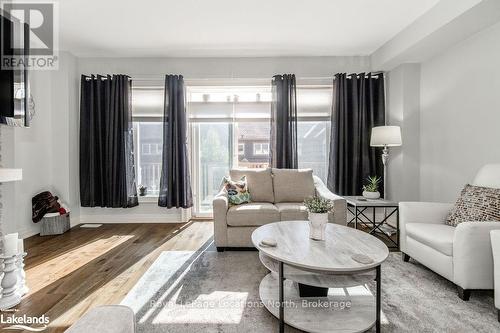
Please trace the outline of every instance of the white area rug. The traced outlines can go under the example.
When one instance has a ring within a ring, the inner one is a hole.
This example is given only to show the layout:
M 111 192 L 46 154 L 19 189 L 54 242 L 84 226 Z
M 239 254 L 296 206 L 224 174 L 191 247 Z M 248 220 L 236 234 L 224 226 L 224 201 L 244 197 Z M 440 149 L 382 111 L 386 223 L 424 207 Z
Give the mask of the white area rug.
M 268 273 L 260 263 L 257 252 L 231 251 L 220 253 L 214 252 L 212 248 L 195 252 L 173 251 L 163 252 L 160 256 L 121 303 L 131 307 L 137 315 L 138 332 L 278 332 L 278 321 L 261 305 L 258 293 L 259 282 Z M 491 292 L 473 293 L 470 300 L 466 302 L 459 299 L 453 284 L 424 267 L 413 261 L 403 263 L 399 253 L 392 253 L 382 268 L 383 296 L 382 332 L 500 332 L 500 324 L 497 320 Z M 298 332 L 287 326 L 286 332 Z

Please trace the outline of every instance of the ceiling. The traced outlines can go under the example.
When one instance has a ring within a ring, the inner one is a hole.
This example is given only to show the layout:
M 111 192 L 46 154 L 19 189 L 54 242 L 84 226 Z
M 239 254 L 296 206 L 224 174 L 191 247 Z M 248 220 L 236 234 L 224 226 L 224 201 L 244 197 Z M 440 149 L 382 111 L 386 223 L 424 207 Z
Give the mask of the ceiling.
M 64 0 L 59 2 L 60 34 L 60 48 L 79 56 L 129 57 L 231 57 L 369 55 L 437 3 L 438 0 L 245 0 L 99 0 Z

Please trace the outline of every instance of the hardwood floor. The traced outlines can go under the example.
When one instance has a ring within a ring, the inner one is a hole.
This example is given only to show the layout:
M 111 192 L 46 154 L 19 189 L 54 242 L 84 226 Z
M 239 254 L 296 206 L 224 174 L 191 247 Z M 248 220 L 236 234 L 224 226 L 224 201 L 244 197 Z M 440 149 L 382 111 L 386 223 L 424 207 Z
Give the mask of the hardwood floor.
M 25 248 L 28 253 L 25 264 L 29 294 L 24 297 L 17 309 L 16 316 L 40 316 L 44 314 L 50 318 L 49 329 L 43 332 L 62 332 L 92 307 L 107 304 L 118 304 L 155 260 L 163 250 L 196 250 L 211 241 L 213 234 L 213 222 L 191 222 L 184 224 L 107 224 L 95 229 L 75 227 L 65 234 L 58 236 L 35 236 L 25 240 Z
M 43 332 L 63 332 L 91 308 L 100 305 L 119 303 L 158 257 L 162 251 L 174 250 L 196 250 L 212 242 L 213 234 L 213 223 L 208 220 L 180 224 L 104 224 L 99 228 L 85 228 L 75 227 L 65 234 L 57 236 L 34 236 L 25 240 L 25 247 L 28 254 L 25 261 L 25 267 L 29 292 L 15 309 L 17 316 L 40 316 L 44 314 L 50 318 L 49 328 Z M 0 325 L 1 328 L 9 325 Z

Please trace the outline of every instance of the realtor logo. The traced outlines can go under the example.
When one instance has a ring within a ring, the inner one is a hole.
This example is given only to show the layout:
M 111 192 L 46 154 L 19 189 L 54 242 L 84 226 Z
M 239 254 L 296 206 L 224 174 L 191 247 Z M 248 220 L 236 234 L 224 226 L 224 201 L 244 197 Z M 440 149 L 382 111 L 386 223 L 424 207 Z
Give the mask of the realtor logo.
M 57 69 L 58 34 L 58 3 L 50 1 L 42 1 L 38 2 L 32 1 L 0 1 L 1 13 L 1 64 L 2 70 L 9 69 Z

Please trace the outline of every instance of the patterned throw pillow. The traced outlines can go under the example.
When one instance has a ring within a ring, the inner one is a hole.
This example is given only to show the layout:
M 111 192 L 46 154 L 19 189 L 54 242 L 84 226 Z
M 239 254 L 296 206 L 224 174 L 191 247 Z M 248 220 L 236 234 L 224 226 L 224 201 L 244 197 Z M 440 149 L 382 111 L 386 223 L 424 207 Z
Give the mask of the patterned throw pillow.
M 250 202 L 250 194 L 248 190 L 246 178 L 244 175 L 239 181 L 234 181 L 229 178 L 224 177 L 223 181 L 223 185 L 228 195 L 228 199 L 229 203 L 233 205 L 237 205 L 245 203 Z
M 460 196 L 456 202 L 454 207 L 446 219 L 446 225 L 455 226 L 462 222 L 500 221 L 500 189 L 489 188 L 470 185 L 466 185 L 462 191 Z

